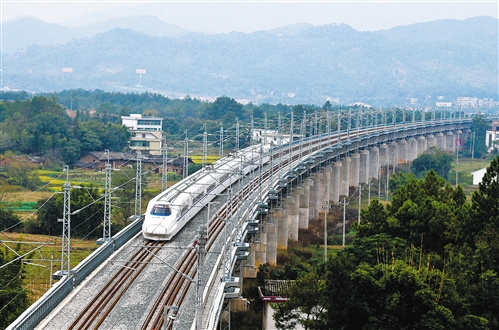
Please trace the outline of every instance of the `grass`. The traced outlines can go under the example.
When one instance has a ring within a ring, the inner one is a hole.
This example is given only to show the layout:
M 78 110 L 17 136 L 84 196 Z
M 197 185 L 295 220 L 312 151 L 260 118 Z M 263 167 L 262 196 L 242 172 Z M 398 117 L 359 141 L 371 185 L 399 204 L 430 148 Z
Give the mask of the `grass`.
M 324 258 L 324 245 L 313 245 L 308 246 L 312 249 L 313 253 L 313 257 L 317 260 L 321 260 L 321 262 Z M 328 258 L 336 256 L 337 252 L 342 249 L 342 245 L 328 245 L 327 248 L 327 252 Z
M 30 301 L 34 302 L 46 292 L 54 281 L 51 279 L 52 273 L 60 270 L 61 264 L 61 237 L 20 233 L 2 232 L 1 235 L 2 244 L 10 249 L 14 249 L 17 244 L 20 244 L 20 255 L 33 251 L 31 258 L 23 260 L 25 272 L 24 287 L 27 290 Z M 74 267 L 97 248 L 95 240 L 89 240 L 71 239 L 71 252 L 70 256 L 72 269 Z
M 476 159 L 472 160 L 469 158 L 465 158 L 461 159 L 460 157 L 459 162 L 460 163 L 454 163 L 454 169 L 458 171 L 459 172 L 463 172 L 470 173 L 479 169 L 485 168 L 485 167 L 489 166 L 491 161 L 489 160 Z

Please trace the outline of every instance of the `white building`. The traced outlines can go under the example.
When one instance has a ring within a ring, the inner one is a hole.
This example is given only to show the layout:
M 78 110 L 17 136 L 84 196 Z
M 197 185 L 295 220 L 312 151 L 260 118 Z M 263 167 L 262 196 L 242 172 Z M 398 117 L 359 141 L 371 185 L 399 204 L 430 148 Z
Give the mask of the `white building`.
M 473 185 L 477 186 L 482 180 L 483 177 L 486 172 L 487 168 L 484 168 L 471 172 L 473 179 Z
M 499 121 L 495 120 L 492 121 L 492 126 L 491 130 L 487 130 L 486 133 L 486 140 L 485 142 L 488 149 L 490 152 L 494 147 L 498 147 L 497 146 L 495 142 L 499 140 Z
M 162 118 L 142 116 L 141 114 L 130 114 L 130 116 L 122 116 L 122 125 L 126 126 L 131 131 L 131 138 L 129 142 L 129 147 L 134 150 L 140 150 L 143 154 L 161 155 L 162 144 L 163 140 L 162 127 Z

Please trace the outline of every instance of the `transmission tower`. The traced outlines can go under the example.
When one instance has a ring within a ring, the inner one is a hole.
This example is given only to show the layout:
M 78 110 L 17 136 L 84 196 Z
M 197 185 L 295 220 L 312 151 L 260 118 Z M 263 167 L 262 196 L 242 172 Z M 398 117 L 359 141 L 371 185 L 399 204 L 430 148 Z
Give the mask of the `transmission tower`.
M 64 170 L 66 173 L 66 181 L 63 186 L 64 200 L 63 218 L 62 220 L 63 224 L 62 241 L 61 271 L 61 275 L 65 275 L 70 276 L 70 218 L 71 214 L 70 209 L 70 190 L 71 186 L 69 182 L 69 167 L 65 165 Z
M 105 190 L 104 215 L 103 232 L 102 243 L 111 241 L 111 182 L 111 178 L 112 170 L 111 165 L 109 161 L 109 150 L 106 149 L 107 159 L 105 171 L 106 175 L 105 182 Z

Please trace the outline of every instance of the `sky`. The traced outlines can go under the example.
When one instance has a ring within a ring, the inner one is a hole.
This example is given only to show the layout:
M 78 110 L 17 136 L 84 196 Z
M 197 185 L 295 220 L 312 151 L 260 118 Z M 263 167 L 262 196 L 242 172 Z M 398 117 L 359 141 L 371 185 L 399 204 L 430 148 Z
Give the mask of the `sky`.
M 156 16 L 166 22 L 192 31 L 208 33 L 228 33 L 234 31 L 248 33 L 261 30 L 267 30 L 296 23 L 309 23 L 315 25 L 321 25 L 335 23 L 345 23 L 360 31 L 375 31 L 403 25 L 449 18 L 460 19 L 485 15 L 498 18 L 498 0 L 452 1 L 448 0 L 426 1 L 422 0 L 362 1 L 295 0 L 287 1 L 267 1 L 263 0 L 241 1 L 234 0 L 218 1 L 196 0 L 198 1 L 166 0 L 121 1 L 113 0 L 104 1 L 92 0 L 54 0 L 50 1 L 36 0 L 0 0 L 1 18 L 2 22 L 20 17 L 31 16 L 47 22 L 70 26 L 76 26 L 116 17 L 125 17 L 135 15 L 149 15 Z

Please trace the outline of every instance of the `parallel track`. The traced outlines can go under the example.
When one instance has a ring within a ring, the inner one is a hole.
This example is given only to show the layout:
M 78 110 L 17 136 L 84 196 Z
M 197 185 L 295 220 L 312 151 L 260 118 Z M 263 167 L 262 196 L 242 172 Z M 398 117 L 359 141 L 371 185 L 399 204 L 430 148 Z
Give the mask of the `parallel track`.
M 158 251 L 165 245 L 165 242 L 151 242 L 146 242 L 146 246 L 139 249 L 134 254 L 120 269 L 94 298 L 82 311 L 68 328 L 68 330 L 75 329 L 83 330 L 86 329 L 98 329 L 102 323 L 109 314 L 118 301 L 147 265 Z

